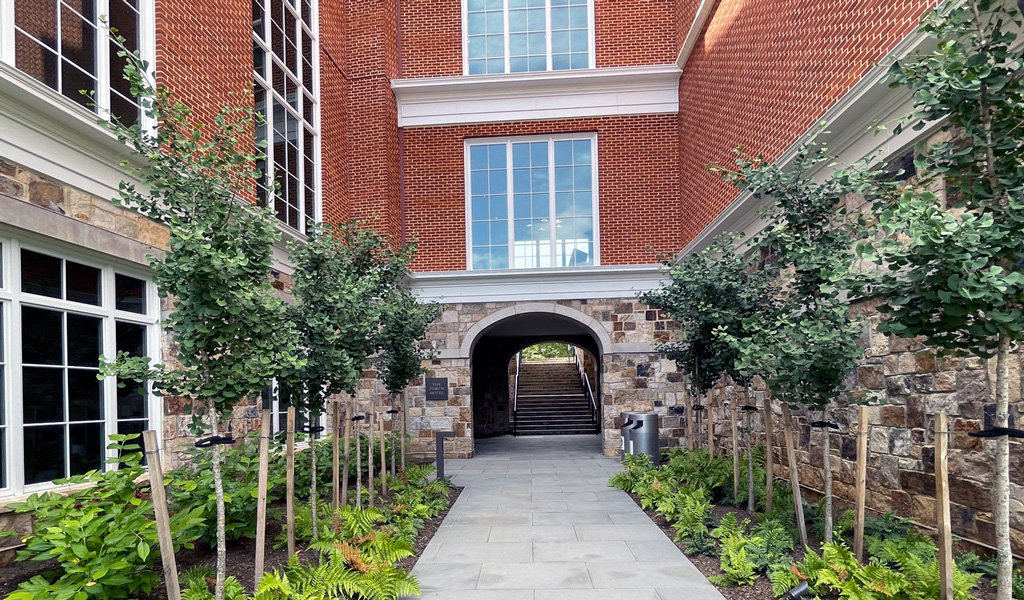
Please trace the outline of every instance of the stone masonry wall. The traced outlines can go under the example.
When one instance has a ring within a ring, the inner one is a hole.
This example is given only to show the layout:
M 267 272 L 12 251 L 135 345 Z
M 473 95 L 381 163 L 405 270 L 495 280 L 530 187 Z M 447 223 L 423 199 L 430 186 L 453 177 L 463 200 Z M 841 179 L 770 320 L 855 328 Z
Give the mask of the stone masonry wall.
M 855 499 L 857 406 L 848 404 L 851 398 L 873 398 L 868 409 L 869 428 L 866 506 L 875 511 L 893 511 L 927 527 L 935 527 L 934 415 L 944 411 L 950 416 L 949 466 L 953 534 L 991 547 L 995 543 L 992 511 L 993 441 L 977 439 L 967 435 L 990 426 L 994 407 L 995 362 L 972 358 L 939 357 L 918 340 L 886 337 L 875 330 L 879 317 L 872 304 L 854 306 L 854 313 L 865 318 L 865 332 L 861 341 L 866 354 L 846 383 L 847 391 L 827 418 L 841 427 L 830 434 L 835 495 L 844 509 Z M 794 409 L 796 455 L 801 484 L 815 495 L 823 489 L 822 448 L 823 432 L 808 425 L 820 416 Z M 711 406 L 716 452 L 731 453 L 730 414 L 732 403 L 744 404 L 742 388 L 723 380 L 704 403 Z M 1011 498 L 1011 537 L 1015 554 L 1024 555 L 1024 444 L 1011 440 L 1010 456 Z M 1017 353 L 1010 366 L 1010 427 L 1024 425 L 1021 377 L 1024 354 Z M 789 471 L 782 440 L 781 403 L 773 401 L 775 474 L 787 478 Z M 754 444 L 764 444 L 763 414 L 759 412 L 753 421 Z M 763 409 L 766 392 L 762 383 L 756 380 L 750 401 Z M 698 445 L 703 444 L 707 432 L 697 433 Z M 740 426 L 740 448 L 747 448 Z

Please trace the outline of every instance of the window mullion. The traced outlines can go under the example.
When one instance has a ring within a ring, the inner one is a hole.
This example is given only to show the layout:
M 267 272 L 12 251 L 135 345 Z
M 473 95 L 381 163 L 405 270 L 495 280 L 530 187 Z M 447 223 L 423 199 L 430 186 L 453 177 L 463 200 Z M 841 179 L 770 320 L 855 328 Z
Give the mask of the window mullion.
M 515 224 L 514 199 L 515 193 L 513 173 L 513 167 L 512 140 L 506 140 L 506 194 L 507 216 L 508 244 L 508 268 L 516 268 L 515 239 Z
M 103 353 L 105 357 L 116 357 L 116 322 L 114 317 L 115 303 L 114 272 L 111 267 L 106 267 L 102 269 L 101 288 L 101 304 L 109 311 L 102 324 L 102 341 Z M 104 439 L 108 441 L 111 434 L 118 433 L 117 424 L 118 409 L 117 404 L 117 382 L 115 377 L 105 377 L 103 381 L 101 406 L 103 410 L 104 434 Z M 106 447 L 109 443 L 105 443 L 103 451 L 106 458 L 117 458 L 117 452 Z M 106 464 L 100 467 L 105 470 L 116 469 L 116 465 Z
M 550 227 L 551 267 L 564 266 L 557 263 L 558 260 L 556 239 L 557 235 L 557 221 L 555 197 L 555 171 L 554 140 L 550 138 L 547 142 L 548 158 L 548 183 Z
M 504 50 L 504 73 L 511 73 L 510 62 L 510 28 L 509 5 L 508 0 L 503 0 L 503 28 Z
M 545 0 L 545 32 L 546 54 L 546 70 L 550 71 L 553 70 L 552 47 L 552 30 L 551 7 L 551 0 Z
M 14 8 L 14 0 L 0 0 L 0 61 L 14 66 L 16 49 L 15 43 Z
M 108 120 L 113 118 L 110 96 L 110 82 L 114 76 L 111 72 L 110 49 L 110 36 L 109 27 L 100 27 L 98 15 L 106 15 L 109 19 L 109 0 L 99 0 L 96 5 L 96 17 L 94 21 L 96 45 L 94 52 L 96 66 L 96 88 L 95 101 L 97 113 Z

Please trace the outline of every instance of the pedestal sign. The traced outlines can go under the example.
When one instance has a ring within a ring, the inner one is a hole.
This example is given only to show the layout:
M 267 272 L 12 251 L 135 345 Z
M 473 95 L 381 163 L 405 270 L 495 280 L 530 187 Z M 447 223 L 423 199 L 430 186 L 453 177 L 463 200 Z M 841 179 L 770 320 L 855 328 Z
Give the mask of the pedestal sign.
M 448 390 L 448 378 L 426 378 L 425 385 L 425 393 L 427 401 L 445 401 L 449 399 Z

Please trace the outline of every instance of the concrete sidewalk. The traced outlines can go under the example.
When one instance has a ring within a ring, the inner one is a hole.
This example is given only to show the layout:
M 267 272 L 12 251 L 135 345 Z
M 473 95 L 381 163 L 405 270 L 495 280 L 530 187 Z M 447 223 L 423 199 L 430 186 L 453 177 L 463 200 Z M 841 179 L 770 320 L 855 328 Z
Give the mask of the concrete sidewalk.
M 412 571 L 419 577 L 424 599 L 473 600 L 723 600 L 722 596 L 624 492 L 607 486 L 607 479 L 620 468 L 618 461 L 601 455 L 600 437 L 594 435 L 577 436 L 542 436 L 477 440 L 477 458 L 446 461 L 446 471 L 464 490 Z

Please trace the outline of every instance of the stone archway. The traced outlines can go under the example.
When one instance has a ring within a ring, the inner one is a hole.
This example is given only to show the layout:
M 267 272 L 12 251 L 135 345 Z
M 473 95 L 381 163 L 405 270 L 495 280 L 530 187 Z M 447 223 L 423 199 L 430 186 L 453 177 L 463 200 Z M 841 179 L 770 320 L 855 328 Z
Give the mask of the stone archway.
M 578 311 L 557 304 L 537 303 L 532 305 L 520 305 L 504 311 L 498 311 L 481 320 L 464 338 L 462 350 L 470 358 L 474 437 L 486 437 L 511 433 L 511 393 L 509 365 L 517 352 L 533 344 L 552 341 L 568 343 L 584 349 L 593 362 L 592 371 L 597 381 L 592 382 L 600 410 L 601 358 L 610 341 L 606 331 L 599 322 Z M 540 306 L 543 310 L 529 310 Z

